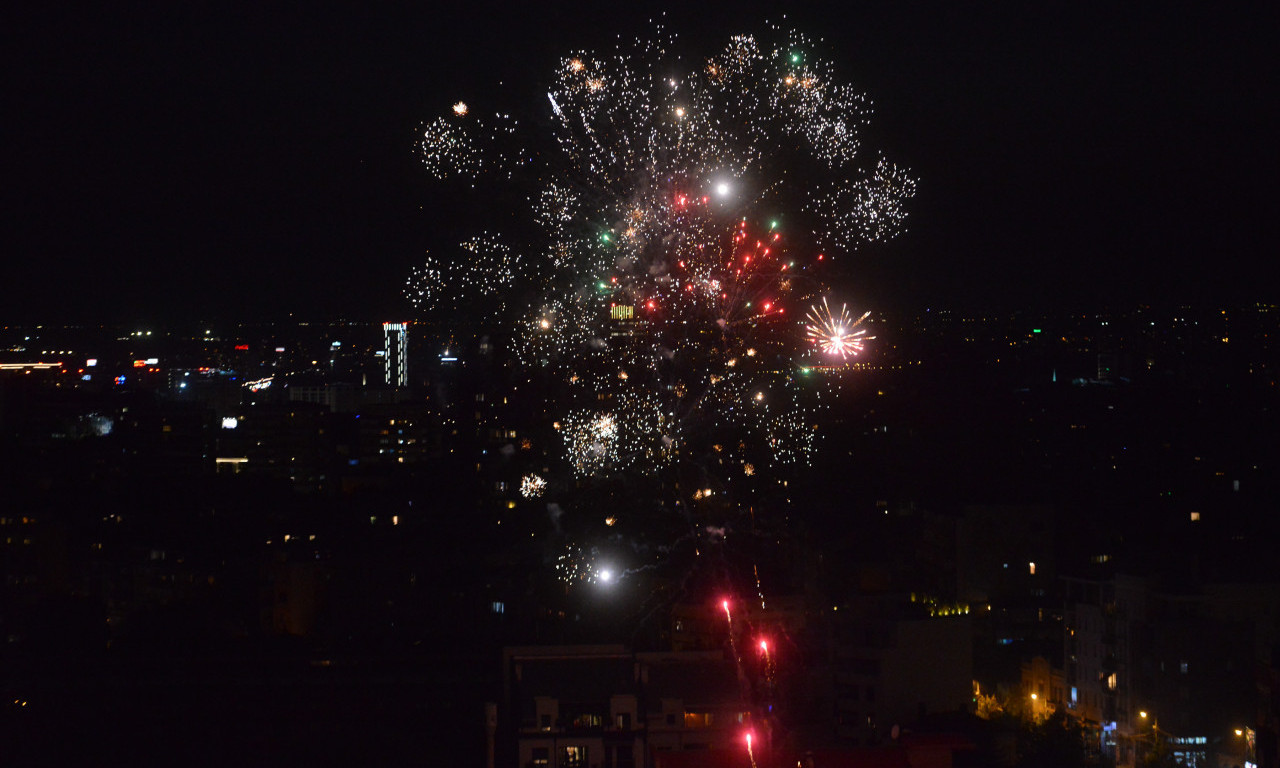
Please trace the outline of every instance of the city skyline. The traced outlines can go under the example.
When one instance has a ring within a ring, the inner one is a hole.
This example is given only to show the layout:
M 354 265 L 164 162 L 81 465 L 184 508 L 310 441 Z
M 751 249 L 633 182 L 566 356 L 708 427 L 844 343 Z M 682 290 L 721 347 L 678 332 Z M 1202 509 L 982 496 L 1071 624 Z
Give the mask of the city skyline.
M 537 120 L 557 56 L 649 33 L 656 6 L 631 7 L 616 18 L 549 9 L 496 12 L 481 4 L 439 11 L 330 8 L 299 18 L 280 11 L 187 8 L 65 17 L 55 10 L 23 9 L 10 50 L 9 87 L 20 105 L 8 162 L 13 174 L 5 323 L 105 322 L 348 317 L 397 320 L 410 315 L 399 289 L 410 271 L 447 242 L 445 222 L 460 203 L 464 219 L 480 206 L 433 187 L 412 148 L 420 126 L 461 98 L 485 108 L 514 108 Z M 820 36 L 840 75 L 872 99 L 871 143 L 920 179 L 904 235 L 884 246 L 855 252 L 851 288 L 866 307 L 987 305 L 1031 310 L 1046 304 L 1270 301 L 1276 272 L 1260 258 L 1275 249 L 1274 194 L 1263 182 L 1275 174 L 1276 150 L 1263 140 L 1263 117 L 1252 106 L 1267 89 L 1263 26 L 1243 12 L 1088 5 L 1056 10 L 1002 5 L 967 11 L 922 5 L 844 9 L 808 4 L 785 10 L 751 3 L 731 13 L 674 11 L 663 21 L 698 57 L 733 33 L 760 31 L 769 20 Z

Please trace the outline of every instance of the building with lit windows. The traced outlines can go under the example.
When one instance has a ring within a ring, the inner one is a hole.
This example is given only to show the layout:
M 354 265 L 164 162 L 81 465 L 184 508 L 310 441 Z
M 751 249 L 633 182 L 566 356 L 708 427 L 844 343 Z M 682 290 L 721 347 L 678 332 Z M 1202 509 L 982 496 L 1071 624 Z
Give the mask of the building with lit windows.
M 383 323 L 385 383 L 389 386 L 402 387 L 408 385 L 407 349 L 407 323 Z
M 659 764 L 661 755 L 690 750 L 704 756 L 710 752 L 741 751 L 742 734 L 750 724 L 750 713 L 744 712 L 735 664 L 719 651 L 654 653 L 637 653 L 622 645 L 511 647 L 505 653 L 506 705 L 499 707 L 499 730 L 505 735 L 496 750 L 518 758 L 509 764 L 539 768 L 638 768 Z

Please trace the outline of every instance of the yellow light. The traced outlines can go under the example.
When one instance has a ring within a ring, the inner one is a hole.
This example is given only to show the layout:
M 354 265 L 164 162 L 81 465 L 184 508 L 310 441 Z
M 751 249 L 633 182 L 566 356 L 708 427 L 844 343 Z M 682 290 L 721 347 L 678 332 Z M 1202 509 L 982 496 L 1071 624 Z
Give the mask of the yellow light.
M 469 110 L 468 106 L 464 101 L 460 101 L 455 103 L 452 108 L 454 113 L 459 116 L 465 116 Z

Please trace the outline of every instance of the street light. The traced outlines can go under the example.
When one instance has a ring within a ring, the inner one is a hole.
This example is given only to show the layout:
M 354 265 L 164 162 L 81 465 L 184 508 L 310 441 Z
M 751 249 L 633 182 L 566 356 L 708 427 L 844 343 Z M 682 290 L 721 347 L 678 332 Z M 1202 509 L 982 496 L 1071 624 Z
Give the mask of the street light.
M 1256 733 L 1251 727 L 1235 728 L 1234 732 L 1237 737 L 1243 737 L 1241 748 L 1241 760 L 1245 765 L 1256 764 L 1255 744 L 1256 740 Z
M 1158 719 L 1154 713 L 1150 713 L 1145 710 L 1139 710 L 1138 717 L 1144 721 L 1150 719 L 1151 723 L 1151 751 L 1159 750 L 1161 745 L 1158 724 Z M 1145 741 L 1145 737 L 1137 735 L 1135 735 L 1135 742 Z

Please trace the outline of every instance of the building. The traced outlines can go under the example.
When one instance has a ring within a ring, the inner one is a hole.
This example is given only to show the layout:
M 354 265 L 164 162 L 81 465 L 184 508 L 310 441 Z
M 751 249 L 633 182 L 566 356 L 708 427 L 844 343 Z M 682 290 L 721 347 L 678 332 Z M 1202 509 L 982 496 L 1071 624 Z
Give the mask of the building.
M 408 385 L 407 338 L 406 334 L 408 323 L 383 323 L 384 345 L 383 353 L 384 359 L 385 382 L 388 386 L 403 387 Z
M 834 714 L 833 734 L 840 745 L 872 746 L 887 742 L 896 727 L 910 726 L 933 714 L 963 712 L 971 708 L 973 671 L 972 622 L 967 614 L 950 612 L 929 614 L 921 607 L 896 598 L 867 598 L 846 604 L 829 616 L 833 645 L 831 657 L 831 696 Z
M 751 714 L 746 709 L 734 662 L 721 651 L 637 653 L 622 645 L 516 647 L 504 650 L 505 705 L 500 707 L 496 754 L 507 756 L 506 763 L 533 768 L 651 768 L 662 763 L 662 756 L 677 752 L 716 753 L 743 749 L 743 734 L 752 727 Z

